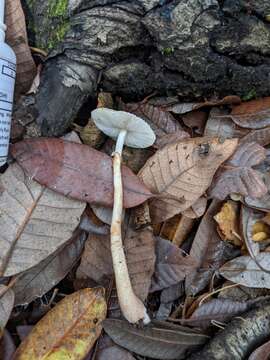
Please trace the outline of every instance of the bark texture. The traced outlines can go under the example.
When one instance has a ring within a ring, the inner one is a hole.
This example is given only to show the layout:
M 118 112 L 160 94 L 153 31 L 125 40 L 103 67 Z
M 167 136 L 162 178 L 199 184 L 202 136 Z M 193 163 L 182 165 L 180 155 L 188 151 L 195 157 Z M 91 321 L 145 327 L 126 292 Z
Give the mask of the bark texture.
M 97 87 L 121 96 L 129 100 L 138 100 L 155 91 L 161 94 L 178 94 L 181 98 L 190 100 L 201 97 L 222 96 L 233 94 L 245 97 L 270 95 L 270 25 L 269 21 L 270 9 L 269 0 L 137 0 L 130 1 L 112 0 L 58 0 L 45 2 L 41 0 L 25 0 L 25 8 L 28 13 L 29 25 L 37 43 L 49 48 L 50 52 L 43 74 L 40 90 L 35 99 L 35 114 L 43 135 L 60 135 L 65 131 L 89 95 L 95 98 Z

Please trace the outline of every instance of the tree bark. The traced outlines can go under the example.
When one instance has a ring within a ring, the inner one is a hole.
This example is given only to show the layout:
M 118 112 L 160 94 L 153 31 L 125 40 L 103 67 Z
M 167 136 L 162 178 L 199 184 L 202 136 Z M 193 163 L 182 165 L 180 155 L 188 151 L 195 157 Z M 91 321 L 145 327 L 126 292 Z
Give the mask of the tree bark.
M 51 14 L 48 7 L 43 0 L 25 0 L 28 17 L 36 30 L 32 31 L 40 43 L 52 45 L 51 36 L 55 41 L 46 62 L 41 81 L 40 89 L 35 99 L 34 109 L 37 122 L 41 129 L 43 135 L 62 135 L 74 118 L 82 105 L 89 96 L 95 97 L 98 88 L 121 96 L 127 100 L 139 100 L 155 91 L 161 95 L 176 94 L 183 100 L 192 100 L 200 98 L 217 97 L 234 94 L 242 97 L 263 96 L 270 95 L 270 25 L 269 21 L 270 5 L 268 0 L 139 0 L 132 1 L 110 0 L 56 0 L 54 7 L 55 13 Z M 47 29 L 61 29 L 58 36 Z

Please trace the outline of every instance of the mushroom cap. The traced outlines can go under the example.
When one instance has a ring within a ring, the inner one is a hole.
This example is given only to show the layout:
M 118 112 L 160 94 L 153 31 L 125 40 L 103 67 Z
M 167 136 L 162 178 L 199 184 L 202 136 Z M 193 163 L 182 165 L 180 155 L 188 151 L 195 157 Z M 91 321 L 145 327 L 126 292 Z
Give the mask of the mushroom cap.
M 126 112 L 122 111 L 118 111 L 106 108 L 99 108 L 92 111 L 91 116 L 96 126 L 104 133 L 108 136 L 116 140 L 119 134 L 122 130 L 126 130 L 127 134 L 124 143 L 128 146 L 136 148 L 145 148 L 151 146 L 155 141 L 156 137 L 153 131 L 149 125 L 145 121 L 133 114 Z

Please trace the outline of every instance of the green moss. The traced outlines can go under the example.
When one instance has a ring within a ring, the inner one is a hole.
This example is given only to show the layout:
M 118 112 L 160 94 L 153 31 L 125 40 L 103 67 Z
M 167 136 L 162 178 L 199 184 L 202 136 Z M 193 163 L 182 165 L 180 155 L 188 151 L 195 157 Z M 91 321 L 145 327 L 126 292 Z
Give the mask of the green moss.
M 64 22 L 55 27 L 49 37 L 49 40 L 47 44 L 47 50 L 51 50 L 52 49 L 61 41 L 62 41 L 70 27 L 69 22 L 67 21 Z
M 171 55 L 174 51 L 174 48 L 172 47 L 167 47 L 162 49 L 162 54 L 166 56 L 167 56 Z
M 256 89 L 252 88 L 254 89 L 251 89 L 248 93 L 243 96 L 242 95 L 242 100 L 244 101 L 248 101 L 254 98 L 256 98 Z
M 49 0 L 48 9 L 48 13 L 50 17 L 65 17 L 67 14 L 68 4 L 68 0 Z

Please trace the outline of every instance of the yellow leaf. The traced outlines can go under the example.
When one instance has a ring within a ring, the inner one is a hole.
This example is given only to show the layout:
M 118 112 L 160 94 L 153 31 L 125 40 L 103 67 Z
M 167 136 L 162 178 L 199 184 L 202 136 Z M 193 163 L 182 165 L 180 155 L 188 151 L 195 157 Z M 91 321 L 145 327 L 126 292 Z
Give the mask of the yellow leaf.
M 259 242 L 268 239 L 270 234 L 270 230 L 269 226 L 265 223 L 263 222 L 266 217 L 268 216 L 268 215 L 263 219 L 262 219 L 263 221 L 257 221 L 253 226 L 252 229 L 252 237 L 253 241 Z
M 106 303 L 104 297 L 104 289 L 92 289 L 86 288 L 67 296 L 60 302 L 40 320 L 25 340 L 21 343 L 14 356 L 13 360 L 80 360 L 84 359 L 99 336 L 102 330 L 101 322 L 106 318 Z
M 223 240 L 227 240 L 232 242 L 234 245 L 238 246 L 242 245 L 241 236 L 240 238 L 239 231 L 239 224 L 238 226 L 239 212 L 238 205 L 236 202 L 232 201 L 226 201 L 228 202 L 224 203 L 219 213 L 217 213 L 214 217 L 215 221 L 218 223 L 219 229 L 218 228 L 220 234 L 223 239 Z

